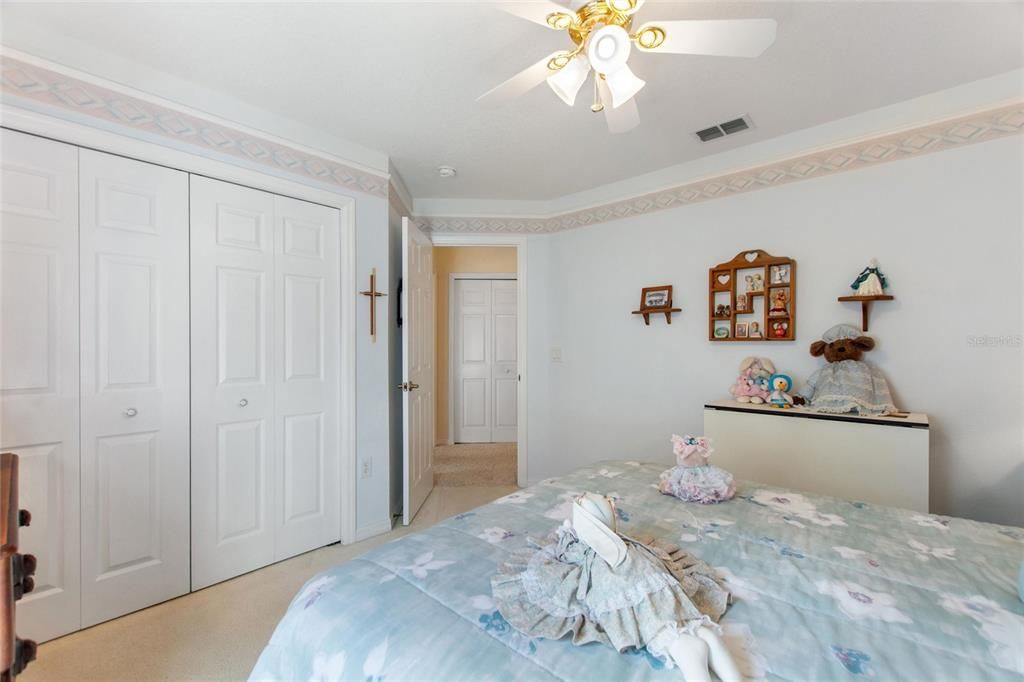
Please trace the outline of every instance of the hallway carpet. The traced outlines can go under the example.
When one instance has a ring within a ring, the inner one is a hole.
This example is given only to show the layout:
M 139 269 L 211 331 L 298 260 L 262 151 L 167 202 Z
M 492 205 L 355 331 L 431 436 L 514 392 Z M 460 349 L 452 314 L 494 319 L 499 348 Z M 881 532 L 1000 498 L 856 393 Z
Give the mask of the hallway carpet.
M 515 443 L 482 443 L 480 444 L 459 444 L 448 446 L 436 446 L 434 454 L 434 481 L 436 486 L 484 486 L 517 485 L 517 448 Z

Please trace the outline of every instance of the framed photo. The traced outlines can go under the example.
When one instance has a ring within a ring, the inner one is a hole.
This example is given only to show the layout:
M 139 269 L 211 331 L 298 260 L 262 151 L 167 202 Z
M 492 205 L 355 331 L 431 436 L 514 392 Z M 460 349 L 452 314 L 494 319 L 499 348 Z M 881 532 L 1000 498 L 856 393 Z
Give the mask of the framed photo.
M 641 303 L 640 306 L 641 311 L 645 310 L 670 308 L 672 305 L 672 286 L 669 285 L 654 287 L 646 287 L 642 289 Z
M 735 326 L 735 338 L 748 338 L 748 324 L 745 322 L 737 322 Z
M 748 305 L 748 296 L 745 294 L 736 294 L 736 312 L 745 312 L 749 310 Z

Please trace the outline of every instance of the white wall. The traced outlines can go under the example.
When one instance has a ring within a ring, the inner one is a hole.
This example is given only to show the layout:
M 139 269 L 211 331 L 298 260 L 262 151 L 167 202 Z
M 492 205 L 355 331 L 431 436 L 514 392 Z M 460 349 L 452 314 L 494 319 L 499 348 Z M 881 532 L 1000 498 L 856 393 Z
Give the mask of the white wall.
M 1024 445 L 1022 439 L 1022 211 L 1024 140 L 1011 137 L 906 160 L 531 239 L 529 295 L 530 358 L 529 473 L 531 483 L 604 458 L 671 461 L 670 433 L 701 433 L 703 403 L 726 397 L 744 355 L 768 355 L 800 384 L 822 362 L 808 355 L 808 345 L 835 322 L 859 323 L 859 307 L 835 301 L 869 259 L 878 256 L 897 300 L 873 308 L 870 333 L 879 347 L 867 357 L 886 371 L 899 406 L 931 414 L 931 491 L 933 512 L 1024 525 Z M 798 264 L 798 336 L 794 343 L 714 343 L 707 341 L 707 268 L 752 247 L 795 258 Z M 684 308 L 670 326 L 653 318 L 649 328 L 633 315 L 642 285 L 673 283 L 675 302 Z M 972 336 L 1016 337 L 1016 344 L 971 345 Z M 562 363 L 551 361 L 552 347 L 562 348 Z
M 389 392 L 389 348 L 392 326 L 388 319 L 391 295 L 391 261 L 387 200 L 360 195 L 356 203 L 356 289 L 362 291 L 368 288 L 371 270 L 376 267 L 378 289 L 389 294 L 388 298 L 377 301 L 377 341 L 372 343 L 369 333 L 369 298 L 357 294 L 356 315 L 356 537 L 360 539 L 389 530 L 391 525 L 390 492 L 390 462 L 391 442 L 389 412 L 390 397 Z M 370 476 L 364 476 L 364 466 L 368 462 L 370 469 Z

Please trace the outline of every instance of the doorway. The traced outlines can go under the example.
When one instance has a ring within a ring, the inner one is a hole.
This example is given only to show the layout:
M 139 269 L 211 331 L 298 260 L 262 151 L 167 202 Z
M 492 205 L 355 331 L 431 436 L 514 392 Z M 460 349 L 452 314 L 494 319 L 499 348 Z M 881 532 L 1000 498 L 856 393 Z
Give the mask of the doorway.
M 515 485 L 517 481 L 518 459 L 517 445 L 519 378 L 518 355 L 518 303 L 517 256 L 515 248 L 492 246 L 434 246 L 434 261 L 437 310 L 435 332 L 437 378 L 435 482 L 438 487 Z

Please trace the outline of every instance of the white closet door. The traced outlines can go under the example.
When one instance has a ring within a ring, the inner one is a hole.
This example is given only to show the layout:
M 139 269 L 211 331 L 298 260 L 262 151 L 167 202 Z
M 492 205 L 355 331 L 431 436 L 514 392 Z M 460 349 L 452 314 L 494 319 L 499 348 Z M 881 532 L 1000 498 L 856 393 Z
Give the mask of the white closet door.
M 517 353 L 517 280 L 492 280 L 492 295 L 491 326 L 493 330 L 493 360 L 491 369 L 493 417 L 491 438 L 493 442 L 515 442 L 517 438 L 517 406 L 518 384 Z
M 287 198 L 274 196 L 275 224 L 274 298 L 275 302 L 273 345 L 276 356 L 274 442 L 275 540 L 275 561 L 334 542 L 340 538 L 338 423 L 338 352 L 340 345 L 338 210 Z
M 34 591 L 17 604 L 18 635 L 43 642 L 80 628 L 79 431 L 78 219 L 78 148 L 3 129 L 0 133 L 0 359 L 0 449 L 20 455 L 20 505 L 33 513 L 31 526 L 21 531 L 22 552 L 34 554 L 38 560 Z
M 82 623 L 85 627 L 189 592 L 188 240 L 188 196 L 187 173 L 85 149 L 80 151 L 81 387 L 82 545 Z
M 455 443 L 485 443 L 492 441 L 492 403 L 493 393 L 491 380 L 493 352 L 492 288 L 490 280 L 458 279 L 454 282 L 455 315 L 454 353 L 455 359 L 454 387 Z
M 192 468 L 192 589 L 198 589 L 273 562 L 275 554 L 274 467 L 274 356 L 270 349 L 275 342 L 273 306 L 274 272 L 274 197 L 267 193 L 191 175 L 191 280 Z

